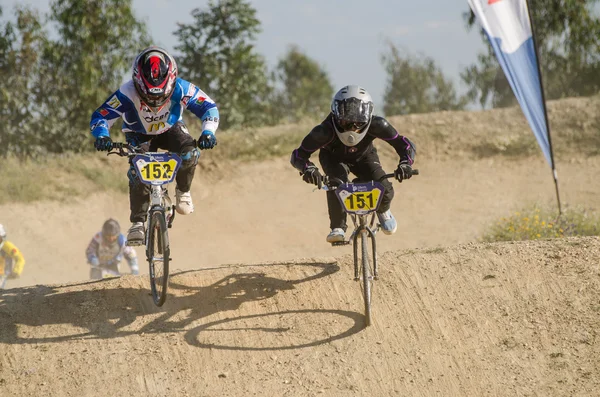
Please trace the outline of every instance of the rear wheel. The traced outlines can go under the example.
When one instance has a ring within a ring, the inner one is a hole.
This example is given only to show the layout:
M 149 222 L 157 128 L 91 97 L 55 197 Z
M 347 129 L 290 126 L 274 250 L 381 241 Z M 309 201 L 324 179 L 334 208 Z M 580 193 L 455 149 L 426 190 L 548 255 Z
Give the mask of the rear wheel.
M 373 270 L 368 249 L 369 242 L 368 239 L 368 232 L 363 230 L 360 235 L 362 256 L 361 261 L 361 286 L 364 300 L 365 312 L 365 321 L 367 326 L 371 325 L 372 320 L 371 313 L 371 300 L 373 281 Z
M 169 265 L 170 251 L 167 228 L 164 211 L 160 210 L 156 210 L 151 213 L 147 231 L 148 235 L 147 248 L 146 253 L 149 264 L 150 282 L 152 295 L 154 302 L 157 306 L 162 306 L 166 300 L 169 270 Z

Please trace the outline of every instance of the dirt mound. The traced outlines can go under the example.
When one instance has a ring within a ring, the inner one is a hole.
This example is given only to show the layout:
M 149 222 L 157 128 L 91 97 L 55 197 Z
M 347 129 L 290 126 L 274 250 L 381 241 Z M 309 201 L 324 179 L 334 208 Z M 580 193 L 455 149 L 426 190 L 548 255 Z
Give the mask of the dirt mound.
M 382 277 L 375 285 L 374 324 L 365 330 L 359 286 L 351 280 L 351 258 L 233 266 L 180 272 L 172 276 L 168 300 L 163 308 L 154 307 L 148 294 L 148 279 L 130 276 L 98 282 L 11 289 L 0 294 L 0 395 L 73 396 L 120 395 L 145 396 L 285 395 L 302 396 L 326 395 L 495 396 L 537 395 L 550 396 L 595 396 L 600 387 L 599 343 L 600 277 L 600 238 L 585 238 L 506 244 L 471 244 L 439 249 L 388 252 L 381 256 Z

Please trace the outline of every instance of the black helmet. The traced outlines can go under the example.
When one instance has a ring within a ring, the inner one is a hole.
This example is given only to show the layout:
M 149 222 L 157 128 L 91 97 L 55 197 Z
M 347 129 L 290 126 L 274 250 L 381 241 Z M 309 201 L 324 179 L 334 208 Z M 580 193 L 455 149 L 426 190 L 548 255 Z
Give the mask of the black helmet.
M 111 242 L 116 241 L 116 240 L 120 234 L 120 227 L 119 222 L 111 218 L 105 221 L 102 228 L 102 235 L 105 240 Z

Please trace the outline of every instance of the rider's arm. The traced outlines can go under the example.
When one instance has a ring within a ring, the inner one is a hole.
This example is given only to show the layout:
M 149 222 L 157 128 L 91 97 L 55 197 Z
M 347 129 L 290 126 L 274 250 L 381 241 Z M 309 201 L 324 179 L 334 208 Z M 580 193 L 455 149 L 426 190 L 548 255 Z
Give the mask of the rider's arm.
M 303 140 L 300 146 L 293 151 L 291 155 L 290 162 L 292 166 L 303 173 L 307 166 L 314 165 L 309 159 L 313 153 L 330 143 L 334 140 L 335 134 L 332 128 L 327 128 L 327 119 L 324 122 L 314 127 L 308 135 Z
M 376 137 L 385 141 L 392 146 L 400 157 L 400 162 L 407 162 L 412 165 L 414 162 L 416 154 L 416 148 L 413 142 L 410 141 L 407 137 L 400 135 L 397 131 L 384 117 L 374 116 L 370 127 L 368 133 Z
M 92 239 L 88 245 L 87 249 L 86 250 L 86 255 L 88 263 L 93 266 L 98 266 L 99 264 L 98 252 L 100 233 L 97 233 Z
M 7 241 L 6 241 L 2 248 L 7 255 L 11 257 L 13 263 L 10 276 L 11 277 L 15 278 L 20 276 L 23 270 L 25 264 L 25 260 L 22 254 L 15 245 Z
M 205 93 L 193 84 L 179 78 L 178 77 L 177 82 L 181 87 L 182 92 L 181 103 L 184 106 L 202 121 L 202 132 L 208 131 L 214 134 L 218 128 L 219 122 L 219 114 L 218 109 L 214 101 Z
M 90 123 L 90 130 L 92 135 L 96 138 L 106 136 L 106 137 L 110 136 L 109 131 L 110 128 L 114 123 L 126 110 L 131 101 L 125 97 L 121 90 L 118 90 L 110 95 L 102 105 L 93 112 Z

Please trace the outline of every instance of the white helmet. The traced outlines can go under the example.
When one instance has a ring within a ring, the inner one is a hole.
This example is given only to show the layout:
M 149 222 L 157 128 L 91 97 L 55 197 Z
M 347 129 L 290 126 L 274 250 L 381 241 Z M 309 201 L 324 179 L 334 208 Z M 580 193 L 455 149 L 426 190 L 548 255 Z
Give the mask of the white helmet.
M 5 239 L 7 234 L 6 235 L 6 231 L 3 225 L 1 223 L 0 225 L 0 238 Z
M 371 96 L 364 88 L 356 85 L 348 85 L 339 90 L 335 95 L 332 102 L 331 108 L 333 115 L 334 127 L 337 134 L 342 143 L 347 146 L 354 146 L 360 142 L 365 136 L 371 122 L 374 106 Z

